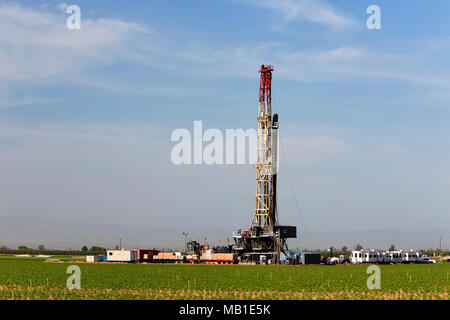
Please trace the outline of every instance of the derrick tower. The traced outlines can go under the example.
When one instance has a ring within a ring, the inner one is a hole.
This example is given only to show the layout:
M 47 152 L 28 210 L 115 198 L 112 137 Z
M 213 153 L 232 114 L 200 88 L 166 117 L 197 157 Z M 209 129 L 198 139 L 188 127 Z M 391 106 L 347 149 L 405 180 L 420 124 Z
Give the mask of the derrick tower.
M 255 209 L 252 221 L 248 230 L 240 230 L 232 234 L 235 241 L 234 249 L 238 252 L 241 261 L 247 261 L 280 263 L 281 252 L 289 258 L 290 254 L 287 248 L 286 239 L 296 237 L 296 226 L 280 226 L 278 221 L 277 200 L 278 143 L 278 132 L 279 126 L 277 113 L 272 116 L 272 101 L 271 97 L 272 77 L 273 66 L 269 65 L 262 65 L 259 71 L 260 75 L 260 80 L 257 123 L 258 123 L 256 170 L 256 202 Z
M 250 228 L 254 227 L 261 228 L 272 226 L 277 224 L 276 207 L 276 185 L 278 142 L 278 116 L 276 113 L 272 123 L 271 102 L 271 86 L 273 66 L 270 65 L 266 66 L 262 65 L 260 71 L 260 80 L 258 112 L 257 160 L 256 165 L 256 207 Z

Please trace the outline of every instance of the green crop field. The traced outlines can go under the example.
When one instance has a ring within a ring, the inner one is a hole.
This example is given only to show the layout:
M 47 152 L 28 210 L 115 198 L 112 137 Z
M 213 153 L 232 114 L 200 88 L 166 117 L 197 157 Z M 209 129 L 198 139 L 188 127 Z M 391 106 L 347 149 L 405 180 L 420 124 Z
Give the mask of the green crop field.
M 381 265 L 381 289 L 368 289 L 366 283 L 369 276 L 366 265 L 308 266 L 255 266 L 233 265 L 185 265 L 82 263 L 81 258 L 69 257 L 59 257 L 60 261 L 46 262 L 45 258 L 0 256 L 0 299 L 444 299 L 449 300 L 449 281 L 450 263 L 433 264 Z M 68 266 L 75 264 L 81 268 L 81 289 L 66 289 L 66 282 L 70 274 L 66 273 Z

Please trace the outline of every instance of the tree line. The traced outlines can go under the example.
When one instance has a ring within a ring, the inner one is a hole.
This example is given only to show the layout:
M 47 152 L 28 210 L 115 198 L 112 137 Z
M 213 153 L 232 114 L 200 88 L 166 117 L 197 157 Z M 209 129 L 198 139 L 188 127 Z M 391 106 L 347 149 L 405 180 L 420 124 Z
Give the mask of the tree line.
M 38 249 L 29 248 L 25 246 L 20 246 L 16 249 L 11 249 L 4 246 L 0 248 L 0 254 L 23 254 L 44 255 L 106 255 L 106 249 L 102 247 L 94 246 L 90 248 L 84 246 L 79 250 L 50 250 L 46 249 L 43 245 L 39 245 Z

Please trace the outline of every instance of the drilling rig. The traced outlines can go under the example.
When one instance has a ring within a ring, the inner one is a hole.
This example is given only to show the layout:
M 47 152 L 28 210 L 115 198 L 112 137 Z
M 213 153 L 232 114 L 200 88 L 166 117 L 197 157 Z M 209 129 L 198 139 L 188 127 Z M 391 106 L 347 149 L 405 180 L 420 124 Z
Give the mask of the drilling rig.
M 259 71 L 260 79 L 258 113 L 257 157 L 255 166 L 256 170 L 256 203 L 253 218 L 249 228 L 245 230 L 239 230 L 232 234 L 235 242 L 234 247 L 241 262 L 265 262 L 270 261 L 275 264 L 280 263 L 281 252 L 289 259 L 290 255 L 286 242 L 288 238 L 296 238 L 296 227 L 279 225 L 277 205 L 277 183 L 278 161 L 278 113 L 272 116 L 271 91 L 273 65 L 262 65 Z

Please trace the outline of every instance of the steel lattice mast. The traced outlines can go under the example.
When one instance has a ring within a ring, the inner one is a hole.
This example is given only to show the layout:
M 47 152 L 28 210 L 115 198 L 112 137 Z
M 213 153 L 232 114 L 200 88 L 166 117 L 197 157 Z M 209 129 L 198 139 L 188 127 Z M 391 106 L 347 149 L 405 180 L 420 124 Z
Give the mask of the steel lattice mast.
M 289 259 L 293 258 L 288 250 L 286 239 L 291 238 L 296 238 L 296 226 L 279 225 L 276 199 L 277 197 L 278 140 L 278 134 L 279 126 L 277 113 L 272 116 L 271 91 L 273 65 L 262 65 L 259 71 L 260 75 L 260 81 L 258 111 L 258 126 L 256 172 L 256 205 L 252 221 L 248 230 L 239 230 L 233 233 L 235 244 L 233 248 L 236 252 L 240 262 L 269 263 L 280 263 L 282 254 Z
M 276 164 L 277 152 L 276 148 L 277 144 L 278 116 L 274 116 L 274 121 L 272 124 L 271 103 L 271 85 L 273 66 L 269 65 L 262 65 L 260 71 L 259 105 L 258 112 L 258 131 L 257 154 L 256 170 L 257 174 L 256 181 L 256 207 L 250 228 L 255 227 L 263 228 L 277 224 L 276 213 Z M 273 133 L 276 129 L 276 137 L 273 137 Z

